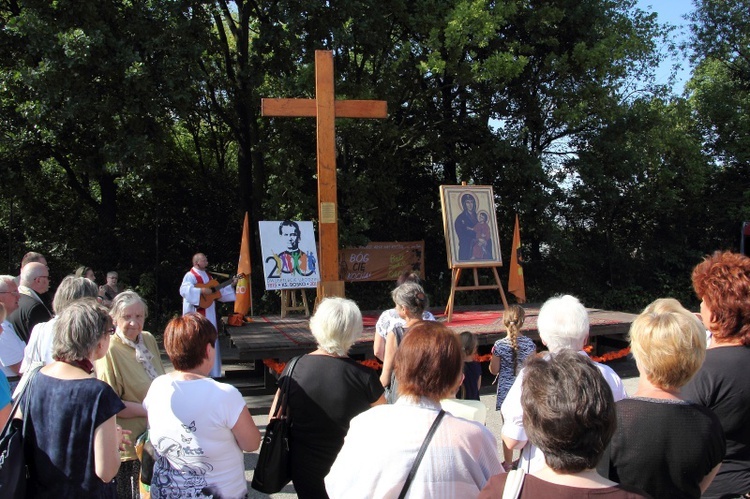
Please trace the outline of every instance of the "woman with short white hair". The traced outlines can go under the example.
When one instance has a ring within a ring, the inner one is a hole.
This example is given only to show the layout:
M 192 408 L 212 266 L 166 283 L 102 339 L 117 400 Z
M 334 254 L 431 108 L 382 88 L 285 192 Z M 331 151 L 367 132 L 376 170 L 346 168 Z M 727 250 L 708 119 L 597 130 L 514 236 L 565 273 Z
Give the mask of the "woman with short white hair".
M 361 312 L 355 302 L 342 298 L 326 298 L 320 304 L 310 322 L 310 328 L 318 347 L 315 351 L 300 358 L 292 371 L 287 407 L 292 419 L 290 447 L 290 459 L 292 478 L 296 492 L 300 498 L 315 498 L 326 497 L 324 479 L 342 446 L 352 418 L 375 405 L 384 403 L 383 388 L 375 371 L 356 362 L 348 357 L 348 351 L 361 334 L 363 327 Z M 280 387 L 289 374 L 287 369 L 278 381 Z M 279 392 L 269 414 L 274 414 Z
M 537 326 L 541 340 L 548 347 L 549 351 L 545 358 L 566 350 L 575 351 L 584 356 L 588 355 L 583 349 L 589 335 L 589 322 L 587 310 L 575 296 L 563 295 L 548 299 L 540 309 L 537 319 Z M 501 408 L 504 423 L 501 432 L 503 441 L 507 448 L 521 450 L 519 466 L 529 472 L 535 472 L 545 465 L 544 455 L 538 447 L 530 443 L 524 427 L 523 418 L 524 413 L 521 402 L 524 371 L 522 370 L 511 387 Z M 594 363 L 610 387 L 615 401 L 628 397 L 623 382 L 611 367 L 598 363 Z
M 143 403 L 153 380 L 165 373 L 157 342 L 151 333 L 143 330 L 148 313 L 148 309 L 144 300 L 134 291 L 129 290 L 117 295 L 112 303 L 110 311 L 116 330 L 105 356 L 96 362 L 96 371 L 97 377 L 111 386 L 121 399 L 126 408 L 118 414 L 123 428 L 132 432 L 133 442 L 147 430 L 147 413 Z M 118 495 L 119 499 L 130 498 L 137 499 L 140 495 L 140 464 L 133 444 L 128 444 L 121 453 L 122 465 L 117 477 Z
M 578 351 L 582 350 L 588 338 L 589 332 L 589 319 L 587 310 L 576 297 L 569 295 L 563 295 L 548 299 L 543 305 L 538 315 L 537 324 L 541 340 L 548 348 L 550 352 L 554 353 L 564 349 Z

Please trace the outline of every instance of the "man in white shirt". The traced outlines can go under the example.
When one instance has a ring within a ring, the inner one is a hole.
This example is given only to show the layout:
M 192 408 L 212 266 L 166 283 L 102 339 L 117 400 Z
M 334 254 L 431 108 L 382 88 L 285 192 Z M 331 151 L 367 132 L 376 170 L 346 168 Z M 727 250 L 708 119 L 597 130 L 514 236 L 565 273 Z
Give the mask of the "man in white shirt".
M 18 375 L 24 351 L 25 344 L 16 334 L 11 323 L 6 319 L 0 326 L 2 330 L 0 333 L 0 369 L 9 378 Z M 7 275 L 0 275 L 0 303 L 2 303 L 8 316 L 18 308 L 20 295 L 13 276 Z
M 588 355 L 582 350 L 589 336 L 589 326 L 588 313 L 578 299 L 569 295 L 548 299 L 539 311 L 537 325 L 542 342 L 547 346 L 551 355 L 565 349 L 576 351 L 583 355 Z M 533 473 L 545 464 L 543 452 L 529 442 L 523 424 L 523 412 L 521 405 L 522 385 L 524 370 L 521 370 L 501 407 L 504 424 L 501 431 L 501 437 L 508 449 L 521 449 L 521 457 L 518 467 Z M 594 363 L 612 390 L 615 402 L 628 397 L 621 379 L 611 368 L 602 364 Z

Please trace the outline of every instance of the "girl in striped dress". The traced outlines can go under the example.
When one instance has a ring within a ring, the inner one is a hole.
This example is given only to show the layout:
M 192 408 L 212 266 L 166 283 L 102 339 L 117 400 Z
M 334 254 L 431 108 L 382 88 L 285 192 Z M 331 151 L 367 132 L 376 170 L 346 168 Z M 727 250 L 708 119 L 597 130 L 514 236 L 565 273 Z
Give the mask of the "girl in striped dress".
M 506 310 L 503 315 L 503 321 L 507 332 L 507 336 L 496 341 L 492 349 L 492 356 L 489 369 L 492 374 L 496 374 L 497 389 L 496 410 L 500 410 L 502 404 L 525 360 L 537 350 L 533 341 L 521 333 L 525 318 L 525 311 L 520 305 L 512 304 Z M 512 452 L 503 443 L 503 448 L 505 460 L 503 466 L 509 465 L 512 460 Z

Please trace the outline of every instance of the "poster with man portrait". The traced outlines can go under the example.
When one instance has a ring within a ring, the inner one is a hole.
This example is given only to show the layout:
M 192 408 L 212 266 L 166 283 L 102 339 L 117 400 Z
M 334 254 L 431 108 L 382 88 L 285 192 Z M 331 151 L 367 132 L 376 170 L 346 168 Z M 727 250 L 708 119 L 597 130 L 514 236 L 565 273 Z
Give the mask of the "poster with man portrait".
M 442 210 L 449 268 L 466 267 L 498 266 L 502 265 L 494 198 L 492 186 L 440 186 Z
M 320 280 L 319 266 L 313 225 L 312 221 L 260 221 L 259 226 L 265 285 L 267 290 L 308 288 L 315 288 Z

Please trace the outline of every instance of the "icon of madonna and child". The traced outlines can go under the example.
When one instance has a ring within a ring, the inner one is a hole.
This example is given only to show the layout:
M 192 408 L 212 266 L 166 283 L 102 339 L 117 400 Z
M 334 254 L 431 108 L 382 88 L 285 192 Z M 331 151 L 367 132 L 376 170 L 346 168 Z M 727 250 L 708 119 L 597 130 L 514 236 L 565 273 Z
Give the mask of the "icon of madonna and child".
M 491 238 L 490 218 L 487 211 L 477 211 L 477 199 L 472 193 L 464 193 L 460 199 L 462 211 L 455 219 L 454 224 L 455 232 L 458 239 L 458 261 L 483 260 L 493 260 L 493 246 Z

